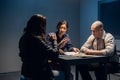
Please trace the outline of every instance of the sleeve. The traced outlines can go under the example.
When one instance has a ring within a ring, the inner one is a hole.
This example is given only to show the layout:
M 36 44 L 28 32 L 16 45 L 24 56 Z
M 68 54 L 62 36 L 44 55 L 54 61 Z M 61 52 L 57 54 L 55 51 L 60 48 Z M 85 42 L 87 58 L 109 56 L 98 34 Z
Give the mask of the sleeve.
M 54 42 L 51 40 L 49 33 L 46 38 L 47 44 L 52 47 L 53 47 L 52 43 Z
M 57 41 L 54 42 L 51 38 L 50 35 L 52 33 L 49 33 L 46 38 L 47 44 L 53 48 L 57 48 Z M 57 33 L 51 32 L 55 34 Z
M 47 44 L 48 43 L 41 38 L 42 37 L 38 37 L 36 38 L 40 41 L 38 41 L 38 47 L 40 44 L 40 48 L 44 51 L 45 51 L 45 55 L 47 52 L 47 55 L 54 56 L 58 56 L 58 52 L 57 48 L 53 48 Z M 48 55 L 48 53 L 49 53 L 49 54 Z
M 105 41 L 105 49 L 102 50 L 103 54 L 106 55 L 112 55 L 114 52 L 115 47 L 115 43 L 113 35 L 109 33 L 107 33 L 105 39 L 104 43 Z
M 67 33 L 66 36 L 67 38 L 68 36 L 69 40 L 66 45 L 68 51 L 72 51 L 72 50 L 74 47 L 69 36 Z
M 92 34 L 82 46 L 80 50 L 83 52 L 83 51 L 86 47 L 88 49 L 92 48 L 92 44 L 94 40 L 95 39 L 93 35 Z

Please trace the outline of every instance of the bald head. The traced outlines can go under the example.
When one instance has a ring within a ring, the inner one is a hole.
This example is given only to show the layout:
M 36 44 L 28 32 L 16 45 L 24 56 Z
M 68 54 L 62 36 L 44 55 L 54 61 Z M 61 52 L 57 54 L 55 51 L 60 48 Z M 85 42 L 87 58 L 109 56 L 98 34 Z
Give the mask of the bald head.
M 98 29 L 104 28 L 103 27 L 103 23 L 100 21 L 95 21 L 91 26 L 91 28 Z
M 95 38 L 99 38 L 102 37 L 103 33 L 103 23 L 100 21 L 95 21 L 91 26 L 91 30 L 93 35 Z

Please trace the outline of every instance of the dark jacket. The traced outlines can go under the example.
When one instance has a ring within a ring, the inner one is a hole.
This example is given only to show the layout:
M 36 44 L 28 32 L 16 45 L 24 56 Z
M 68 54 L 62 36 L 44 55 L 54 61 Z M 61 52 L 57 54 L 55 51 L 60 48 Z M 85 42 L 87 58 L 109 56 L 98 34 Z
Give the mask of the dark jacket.
M 65 37 L 69 38 L 69 40 L 61 49 L 65 52 L 72 51 L 72 50 L 74 47 L 72 43 L 68 34 L 67 33 L 62 36 L 62 37 L 61 39 L 58 35 L 58 30 L 57 32 L 53 32 L 51 33 L 55 33 L 57 38 L 57 44 L 59 44 Z M 47 38 L 47 43 L 52 47 L 54 47 L 53 41 L 52 40 L 49 34 L 48 33 L 46 40 Z
M 46 44 L 46 41 L 44 40 L 39 36 L 34 36 L 30 34 L 24 34 L 21 38 L 19 42 L 19 48 L 20 52 L 19 55 L 21 58 L 22 63 L 22 67 L 21 74 L 27 77 L 31 77 L 34 80 L 50 80 L 51 76 L 52 78 L 52 73 L 50 68 L 48 64 L 48 58 L 53 57 L 51 58 L 56 58 L 58 57 L 57 50 L 52 48 Z

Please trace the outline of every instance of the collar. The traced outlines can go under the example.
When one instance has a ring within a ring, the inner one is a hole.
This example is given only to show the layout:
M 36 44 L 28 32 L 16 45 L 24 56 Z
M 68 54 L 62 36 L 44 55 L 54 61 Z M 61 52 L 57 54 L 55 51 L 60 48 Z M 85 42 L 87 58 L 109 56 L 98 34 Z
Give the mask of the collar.
M 105 39 L 106 33 L 107 32 L 103 31 L 102 39 Z

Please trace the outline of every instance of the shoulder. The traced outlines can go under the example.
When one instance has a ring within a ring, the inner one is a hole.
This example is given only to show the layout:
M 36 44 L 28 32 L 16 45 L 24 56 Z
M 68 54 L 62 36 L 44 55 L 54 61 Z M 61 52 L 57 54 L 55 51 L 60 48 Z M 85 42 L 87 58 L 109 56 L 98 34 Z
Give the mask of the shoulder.
M 63 35 L 65 36 L 63 37 L 70 37 L 68 33 L 67 33 Z
M 106 33 L 105 38 L 106 39 L 114 39 L 114 36 L 110 33 Z
M 115 40 L 113 35 L 110 33 L 106 33 L 106 35 L 104 39 L 105 41 L 105 43 L 115 43 L 115 41 L 113 40 Z
M 110 33 L 106 33 L 106 37 L 110 37 L 108 36 L 112 37 L 114 36 Z
M 90 35 L 88 38 L 89 41 L 92 41 L 96 38 L 92 35 Z

